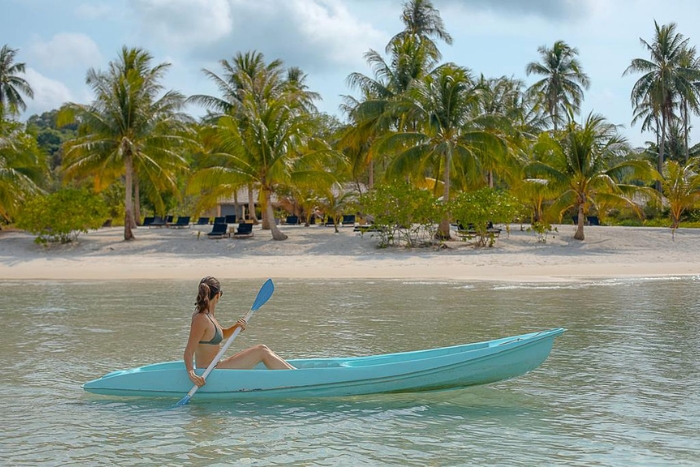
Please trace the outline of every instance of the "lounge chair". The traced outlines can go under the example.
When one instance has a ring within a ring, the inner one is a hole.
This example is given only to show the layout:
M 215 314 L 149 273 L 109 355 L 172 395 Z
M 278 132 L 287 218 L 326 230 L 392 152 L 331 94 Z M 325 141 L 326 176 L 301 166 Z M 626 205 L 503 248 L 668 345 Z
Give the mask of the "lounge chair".
M 189 228 L 190 226 L 190 216 L 179 216 L 176 223 L 175 223 L 168 225 L 168 227 L 173 228 Z
M 235 224 L 237 220 L 237 216 L 235 215 L 226 215 L 225 218 L 225 223 L 228 224 Z
M 199 217 L 197 223 L 197 225 L 209 225 L 210 221 L 210 218 L 208 217 Z
M 153 222 L 155 219 L 155 217 L 145 217 L 143 222 L 142 225 L 143 226 L 148 226 L 153 223 Z
M 219 217 L 215 217 L 214 220 L 214 224 L 226 224 L 225 216 L 221 216 Z
M 350 225 L 354 226 L 355 225 L 356 217 L 355 215 L 343 215 L 343 217 L 341 225 L 345 226 L 346 225 Z
M 292 225 L 296 225 L 299 224 L 299 220 L 298 216 L 294 215 L 290 215 L 292 216 L 287 216 L 285 223 L 288 224 Z
M 152 222 L 148 224 L 148 227 L 161 227 L 166 226 L 166 220 L 158 216 L 155 216 Z
M 220 223 L 218 224 L 214 224 L 211 232 L 207 233 L 208 238 L 221 238 L 229 236 L 228 229 L 228 225 L 224 223 Z
M 315 225 L 316 223 L 316 216 L 313 214 L 312 214 L 309 219 L 309 225 Z
M 172 224 L 174 220 L 174 216 L 172 215 L 168 215 L 167 217 L 166 215 L 165 223 L 168 224 Z
M 593 226 L 599 226 L 600 224 L 599 218 L 596 216 L 588 216 L 587 219 L 588 225 Z
M 333 217 L 331 216 L 329 216 L 326 221 L 325 224 L 325 226 L 333 226 L 335 225 L 335 221 Z
M 247 238 L 253 236 L 253 223 L 239 223 L 239 224 L 236 230 L 233 234 L 233 238 Z

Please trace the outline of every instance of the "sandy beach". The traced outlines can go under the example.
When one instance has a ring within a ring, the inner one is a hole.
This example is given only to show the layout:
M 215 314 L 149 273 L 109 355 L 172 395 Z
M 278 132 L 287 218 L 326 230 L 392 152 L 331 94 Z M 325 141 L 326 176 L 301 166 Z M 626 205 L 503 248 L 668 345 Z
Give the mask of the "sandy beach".
M 677 231 L 674 240 L 669 228 L 647 228 L 596 226 L 586 227 L 586 241 L 573 240 L 574 225 L 557 225 L 557 231 L 548 236 L 546 243 L 538 242 L 535 234 L 521 229 L 521 225 L 510 225 L 510 232 L 504 230 L 493 248 L 478 248 L 459 240 L 447 242 L 447 248 L 377 248 L 377 239 L 369 234 L 362 236 L 345 226 L 336 234 L 331 226 L 284 226 L 280 228 L 290 237 L 285 241 L 272 241 L 270 232 L 255 226 L 254 237 L 245 239 L 207 239 L 208 226 L 180 229 L 139 227 L 135 232 L 136 241 L 123 242 L 123 227 L 105 228 L 80 235 L 77 243 L 46 248 L 34 243 L 33 236 L 24 232 L 10 230 L 0 231 L 0 280 L 79 280 L 186 279 L 208 275 L 224 278 L 319 278 L 334 279 L 367 278 L 432 280 L 567 281 L 589 278 L 662 277 L 700 274 L 700 229 L 684 229 Z

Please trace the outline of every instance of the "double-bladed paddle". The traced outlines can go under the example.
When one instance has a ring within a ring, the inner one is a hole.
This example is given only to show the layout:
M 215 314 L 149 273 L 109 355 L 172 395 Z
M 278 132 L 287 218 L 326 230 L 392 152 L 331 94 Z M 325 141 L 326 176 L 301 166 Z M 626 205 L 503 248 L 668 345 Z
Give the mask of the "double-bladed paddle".
M 265 304 L 272 295 L 274 291 L 274 285 L 271 279 L 268 279 L 262 286 L 250 310 L 244 318 L 246 322 L 253 316 L 254 312 L 258 310 L 261 306 Z M 242 328 L 238 327 L 220 350 L 201 376 L 206 379 L 206 378 L 212 371 L 241 330 Z M 200 386 L 194 385 L 187 395 L 180 400 L 175 406 L 178 406 L 186 405 L 198 390 Z

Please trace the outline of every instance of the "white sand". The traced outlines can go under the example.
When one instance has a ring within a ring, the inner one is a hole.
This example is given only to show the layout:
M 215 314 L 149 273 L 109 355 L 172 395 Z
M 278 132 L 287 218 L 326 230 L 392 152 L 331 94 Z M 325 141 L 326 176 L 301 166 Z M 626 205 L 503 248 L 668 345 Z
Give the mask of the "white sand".
M 674 241 L 669 228 L 644 228 L 593 226 L 585 228 L 586 241 L 573 240 L 574 225 L 558 225 L 558 232 L 545 243 L 538 242 L 534 233 L 521 231 L 519 225 L 512 225 L 510 235 L 504 230 L 494 248 L 476 248 L 462 241 L 450 241 L 447 249 L 427 248 L 408 249 L 400 248 L 376 249 L 377 240 L 366 233 L 363 237 L 344 226 L 337 235 L 331 226 L 280 226 L 290 239 L 281 242 L 272 240 L 270 232 L 255 227 L 253 238 L 211 240 L 205 235 L 212 227 L 194 227 L 187 229 L 137 228 L 135 241 L 123 242 L 123 227 L 107 228 L 80 235 L 77 244 L 46 248 L 33 243 L 33 236 L 20 231 L 0 231 L 0 280 L 37 279 L 64 280 L 145 279 L 190 279 L 210 275 L 222 278 L 372 278 L 429 280 L 566 281 L 588 278 L 649 277 L 700 275 L 700 229 L 684 229 L 677 231 Z

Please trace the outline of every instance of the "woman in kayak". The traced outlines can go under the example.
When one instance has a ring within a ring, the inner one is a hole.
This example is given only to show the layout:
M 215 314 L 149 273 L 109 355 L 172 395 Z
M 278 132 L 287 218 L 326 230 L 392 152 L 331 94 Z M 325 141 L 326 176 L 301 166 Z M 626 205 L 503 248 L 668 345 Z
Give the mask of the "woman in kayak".
M 205 379 L 195 373 L 195 368 L 207 368 L 220 350 L 220 343 L 225 339 L 230 337 L 237 328 L 245 329 L 247 324 L 244 319 L 240 319 L 232 326 L 228 328 L 221 328 L 215 316 L 215 309 L 223 294 L 219 281 L 213 277 L 207 276 L 200 281 L 198 294 L 195 305 L 195 311 L 192 317 L 190 332 L 187 344 L 184 353 L 184 361 L 189 377 L 193 383 L 200 387 L 205 384 Z M 295 369 L 266 346 L 261 344 L 246 349 L 232 356 L 219 361 L 215 368 L 224 369 L 252 369 L 261 362 L 269 369 Z

